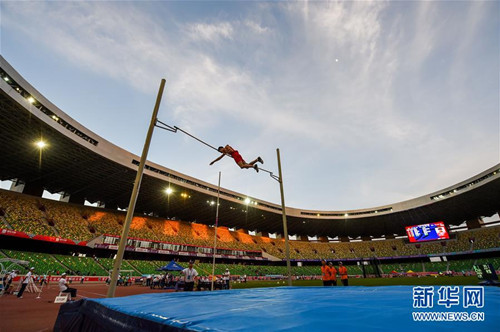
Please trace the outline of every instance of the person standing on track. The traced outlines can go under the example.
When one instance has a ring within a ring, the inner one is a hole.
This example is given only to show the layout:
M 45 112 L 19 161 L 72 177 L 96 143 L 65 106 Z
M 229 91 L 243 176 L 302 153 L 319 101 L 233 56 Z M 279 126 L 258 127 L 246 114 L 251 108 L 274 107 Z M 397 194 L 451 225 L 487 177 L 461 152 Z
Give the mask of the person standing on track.
M 337 271 L 334 266 L 332 262 L 329 262 L 328 265 L 330 269 L 330 286 L 337 286 Z
M 321 267 L 322 274 L 323 286 L 329 286 L 331 285 L 330 276 L 330 269 L 326 262 L 326 260 L 322 259 L 321 262 L 322 266 Z
M 195 277 L 198 276 L 198 272 L 193 268 L 193 263 L 191 260 L 189 263 L 189 267 L 181 271 L 181 272 L 184 276 L 184 280 L 185 284 L 184 287 L 184 291 L 193 291 L 194 285 Z
M 16 271 L 14 270 L 13 270 L 9 273 L 7 273 L 5 278 L 4 279 L 4 292 L 5 294 L 9 294 L 10 293 L 9 290 L 10 287 L 12 282 L 17 275 Z
M 348 286 L 348 275 L 346 267 L 345 266 L 344 267 L 342 262 L 339 262 L 339 268 L 338 272 L 341 278 L 341 281 L 344 286 Z
M 212 165 L 216 162 L 220 160 L 226 155 L 227 155 L 231 156 L 239 167 L 243 169 L 254 168 L 256 172 L 260 172 L 257 164 L 255 163 L 259 162 L 262 164 L 264 163 L 261 157 L 257 157 L 256 159 L 249 163 L 246 163 L 245 161 L 239 153 L 238 151 L 233 148 L 229 145 L 227 145 L 224 147 L 220 146 L 217 150 L 221 153 L 223 154 L 209 164 Z
M 227 267 L 223 275 L 224 289 L 230 290 L 230 272 L 228 268 Z
M 18 298 L 23 298 L 23 296 L 22 296 L 25 290 L 28 285 L 32 280 L 33 276 L 33 273 L 35 269 L 34 267 L 31 267 L 29 271 L 24 278 L 20 289 L 17 295 Z

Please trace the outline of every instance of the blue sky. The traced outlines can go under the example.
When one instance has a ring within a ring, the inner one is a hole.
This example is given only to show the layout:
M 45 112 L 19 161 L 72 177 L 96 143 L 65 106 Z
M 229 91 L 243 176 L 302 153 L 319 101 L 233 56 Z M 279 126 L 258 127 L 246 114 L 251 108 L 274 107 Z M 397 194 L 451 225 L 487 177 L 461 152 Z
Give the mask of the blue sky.
M 140 154 L 160 79 L 165 78 L 167 83 L 159 117 L 163 121 L 191 132 L 213 145 L 232 144 L 248 162 L 259 154 L 265 161 L 265 168 L 277 171 L 276 148 L 281 150 L 287 206 L 309 209 L 338 210 L 373 207 L 413 198 L 459 182 L 499 163 L 499 39 L 499 3 L 494 1 L 288 2 L 2 2 L 0 52 L 20 73 L 51 101 L 88 128 L 122 148 Z M 219 169 L 222 173 L 222 186 L 253 197 L 279 203 L 279 187 L 269 176 L 240 169 L 227 157 L 213 166 L 208 165 L 218 154 L 182 134 L 172 134 L 158 130 L 154 136 L 149 156 L 150 160 L 191 176 L 216 184 Z

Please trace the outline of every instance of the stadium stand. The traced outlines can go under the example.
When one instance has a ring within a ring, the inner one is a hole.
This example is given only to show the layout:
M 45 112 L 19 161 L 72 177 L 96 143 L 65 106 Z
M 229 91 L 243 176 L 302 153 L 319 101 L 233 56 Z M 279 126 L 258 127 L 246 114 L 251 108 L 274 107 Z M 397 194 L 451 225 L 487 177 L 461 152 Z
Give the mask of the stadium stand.
M 55 236 L 81 241 L 88 241 L 102 234 L 120 235 L 125 216 L 124 212 L 107 210 L 48 200 L 20 194 L 0 189 L 0 208 L 7 225 L 13 229 L 31 234 Z M 301 241 L 290 241 L 290 258 L 295 259 L 308 259 L 331 258 L 339 259 L 369 257 L 384 257 L 467 251 L 474 249 L 496 248 L 500 246 L 500 226 L 455 233 L 457 238 L 446 241 L 429 243 L 409 244 L 400 239 L 377 241 L 343 242 L 332 242 L 328 243 Z M 213 246 L 214 228 L 203 224 L 169 220 L 146 216 L 135 216 L 132 221 L 129 236 L 136 238 L 202 246 Z M 284 239 L 273 239 L 268 237 L 252 236 L 242 230 L 235 232 L 225 227 L 219 227 L 217 234 L 219 246 L 234 249 L 261 250 L 271 255 L 282 259 L 285 255 Z
M 107 258 L 99 258 L 95 260 L 107 271 L 109 271 L 113 269 L 113 265 L 114 263 L 113 259 Z M 126 270 L 133 271 L 131 275 L 137 276 L 141 274 L 139 270 L 138 270 L 133 266 L 129 264 L 127 260 L 123 260 L 122 262 L 121 271 Z M 106 275 L 108 274 L 107 272 Z
M 117 215 L 113 213 L 102 211 L 93 211 L 89 209 L 86 209 L 85 213 L 82 217 L 87 220 L 94 231 L 95 234 L 120 234 L 120 220 L 122 219 L 117 218 Z
M 160 273 L 156 270 L 167 263 L 165 262 L 156 261 L 138 260 L 127 260 L 127 263 L 136 270 L 140 271 L 143 274 L 155 274 Z
M 62 264 L 70 269 L 75 275 L 98 276 L 106 276 L 108 273 L 102 266 L 98 264 L 94 258 L 88 257 L 79 257 L 64 255 L 53 255 L 55 259 L 62 263 Z
M 5 256 L 9 258 L 17 259 L 22 260 L 29 261 L 31 266 L 35 267 L 36 274 L 60 274 L 64 272 L 71 273 L 73 272 L 66 266 L 65 266 L 55 259 L 52 255 L 48 254 L 31 252 L 16 251 L 12 250 L 7 250 L 3 249 L 2 251 Z
M 2 227 L 35 235 L 48 235 L 80 241 L 89 241 L 103 234 L 119 235 L 125 218 L 124 212 L 53 201 L 0 189 L 0 214 Z M 433 254 L 495 248 L 500 247 L 500 226 L 451 233 L 453 239 L 438 242 L 414 244 L 406 243 L 401 239 L 374 241 L 340 242 L 290 241 L 290 258 L 298 260 L 317 260 L 323 258 L 336 260 L 375 257 L 386 257 Z M 213 244 L 214 228 L 203 224 L 164 219 L 147 216 L 135 216 L 132 221 L 129 236 L 135 238 L 211 247 Z M 106 275 L 112 267 L 112 260 L 108 258 L 79 257 L 64 255 L 55 255 L 9 250 L 4 250 L 3 254 L 8 257 L 29 260 L 39 272 L 52 273 L 67 271 L 72 274 L 95 275 Z M 244 230 L 232 231 L 225 227 L 219 227 L 217 231 L 218 247 L 231 249 L 260 250 L 279 259 L 285 259 L 285 241 L 281 238 L 275 239 L 263 236 L 251 236 Z M 476 260 L 461 260 L 435 263 L 425 262 L 417 262 L 379 265 L 382 273 L 415 271 L 414 272 L 470 271 Z M 280 266 L 233 264 L 217 264 L 216 274 L 223 273 L 228 267 L 233 275 L 261 275 L 286 274 L 286 267 Z M 156 269 L 165 263 L 160 261 L 125 260 L 121 270 L 133 270 L 133 275 L 148 273 L 157 273 Z M 292 266 L 293 273 L 297 275 L 318 274 L 316 267 L 302 267 Z M 211 264 L 199 263 L 199 267 L 204 271 L 211 271 Z M 360 266 L 350 266 L 350 273 L 362 273 Z M 495 259 L 494 264 L 500 269 L 499 259 Z
M 60 204 L 46 200 L 44 204 L 47 222 L 54 227 L 59 237 L 73 239 L 88 240 L 92 238 L 92 234 L 89 229 L 88 223 L 82 216 L 81 208 L 69 204 L 65 205 Z
M 113 267 L 113 260 L 108 258 L 77 257 L 77 256 L 17 251 L 4 249 L 0 251 L 0 257 L 6 257 L 30 261 L 30 266 L 35 266 L 37 274 L 47 274 L 57 275 L 65 272 L 71 275 L 100 276 L 108 276 L 108 271 Z M 444 273 L 448 271 L 463 273 L 473 271 L 473 265 L 478 264 L 492 263 L 496 269 L 500 271 L 500 258 L 484 258 L 482 259 L 469 259 L 444 262 L 415 262 L 379 265 L 381 274 L 406 274 L 410 271 L 417 272 L 423 272 Z M 222 275 L 228 268 L 232 276 L 267 276 L 286 275 L 287 270 L 285 266 L 242 264 L 243 263 L 229 264 L 218 263 L 215 267 L 215 275 Z M 165 261 L 137 260 L 123 260 L 122 270 L 131 270 L 134 277 L 146 274 L 161 274 L 158 268 L 169 263 Z M 309 266 L 292 266 L 292 276 L 312 276 L 319 275 L 319 266 L 311 265 Z M 202 263 L 198 262 L 194 265 L 201 275 L 211 275 L 212 263 Z M 362 268 L 357 265 L 353 265 L 349 267 L 349 274 L 362 274 Z M 179 263 L 183 265 L 188 263 Z
M 250 276 L 267 276 L 286 275 L 287 271 L 287 266 L 256 265 L 236 264 L 216 264 L 215 273 L 217 275 L 222 275 L 228 268 L 232 276 L 236 275 L 241 276 L 245 275 Z M 300 267 L 296 266 L 292 266 L 292 274 L 296 276 L 309 276 L 318 275 L 319 267 L 315 266 L 306 266 Z M 210 275 L 212 270 L 212 265 L 208 263 L 197 263 L 196 267 L 202 275 Z
M 152 219 L 148 217 L 141 217 L 137 216 L 132 219 L 130 230 L 130 236 L 137 238 L 153 240 L 157 240 L 158 236 L 154 233 L 153 229 L 152 224 L 157 223 L 161 223 L 161 221 Z M 119 219 L 119 223 L 123 224 L 125 218 L 125 214 Z
M 239 230 L 235 232 L 231 232 L 232 235 L 238 245 L 238 248 L 248 250 L 256 250 L 256 241 L 254 241 L 254 237 L 250 235 L 243 230 Z
M 468 238 L 473 240 L 473 249 L 491 248 L 500 247 L 500 228 L 496 227 L 492 229 L 487 228 L 481 229 L 476 230 L 466 235 Z
M 45 218 L 43 209 L 39 199 L 24 195 L 16 194 L 1 190 L 0 193 L 0 209 L 4 211 L 4 216 L 5 220 L 13 229 L 31 234 L 43 235 L 47 235 L 51 236 L 55 235 L 54 231 L 49 228 L 44 222 Z
M 258 250 L 261 250 L 269 254 L 279 258 L 284 257 L 285 250 L 284 241 L 283 239 L 272 239 L 268 237 L 265 237 L 257 236 L 254 238 L 257 246 Z

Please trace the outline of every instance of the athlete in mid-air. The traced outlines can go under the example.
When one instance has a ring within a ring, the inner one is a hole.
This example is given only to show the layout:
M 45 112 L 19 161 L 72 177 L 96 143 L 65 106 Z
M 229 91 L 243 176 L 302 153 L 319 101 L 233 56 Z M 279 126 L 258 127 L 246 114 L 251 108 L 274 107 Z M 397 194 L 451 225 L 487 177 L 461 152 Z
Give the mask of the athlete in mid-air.
M 258 165 L 255 163 L 259 162 L 262 164 L 264 163 L 261 157 L 257 157 L 256 159 L 249 163 L 246 163 L 242 157 L 237 150 L 228 145 L 224 147 L 220 146 L 217 150 L 221 153 L 223 154 L 209 164 L 211 165 L 223 158 L 226 154 L 227 155 L 231 156 L 238 165 L 240 168 L 245 169 L 250 168 L 254 168 L 257 173 L 259 170 Z

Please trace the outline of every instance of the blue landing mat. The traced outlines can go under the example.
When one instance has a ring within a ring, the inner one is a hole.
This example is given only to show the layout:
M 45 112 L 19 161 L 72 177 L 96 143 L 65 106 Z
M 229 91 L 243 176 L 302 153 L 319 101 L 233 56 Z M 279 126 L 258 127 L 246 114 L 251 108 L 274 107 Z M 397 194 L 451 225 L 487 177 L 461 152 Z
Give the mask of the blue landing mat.
M 447 308 L 442 304 L 438 304 L 438 286 L 434 286 L 433 308 L 427 309 L 413 308 L 413 286 L 385 286 L 381 287 L 292 287 L 267 288 L 208 292 L 155 293 L 108 299 L 87 299 L 62 305 L 54 330 L 59 331 L 171 331 L 189 330 L 198 331 L 330 331 L 340 329 L 344 331 L 382 330 L 433 331 L 474 329 L 474 331 L 499 331 L 500 321 L 500 288 L 484 287 L 484 304 L 482 308 L 473 307 L 463 308 L 463 287 L 459 287 L 459 304 Z M 455 321 L 422 322 L 413 320 L 413 312 L 421 313 L 432 312 L 454 313 L 459 312 L 469 315 L 473 312 L 484 313 L 484 321 L 471 322 Z

